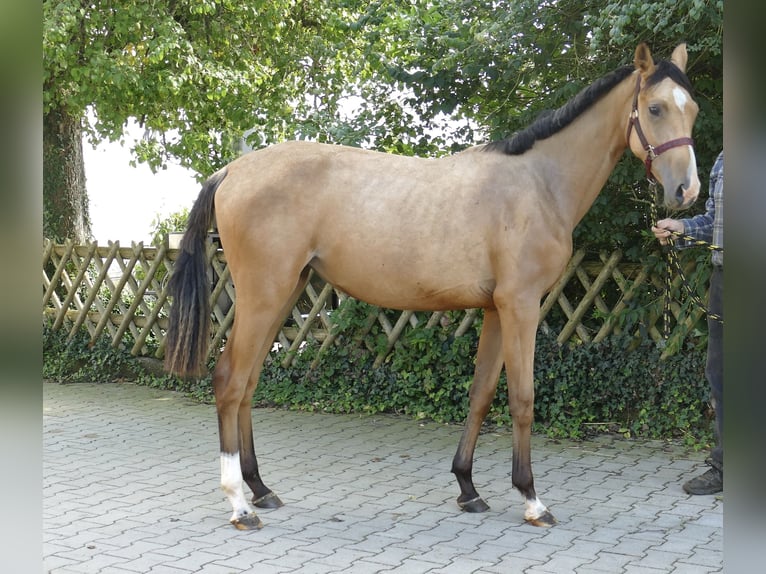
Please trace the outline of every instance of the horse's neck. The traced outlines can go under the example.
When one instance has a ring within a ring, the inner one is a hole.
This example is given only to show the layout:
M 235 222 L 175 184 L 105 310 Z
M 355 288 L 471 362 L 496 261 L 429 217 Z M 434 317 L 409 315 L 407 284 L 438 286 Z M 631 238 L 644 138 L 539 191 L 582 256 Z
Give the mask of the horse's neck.
M 546 170 L 548 187 L 559 200 L 562 216 L 571 217 L 572 230 L 586 213 L 603 187 L 626 147 L 626 131 L 632 97 L 633 75 L 620 83 L 566 128 L 550 138 L 537 143 L 533 151 L 542 161 L 554 167 Z M 556 157 L 556 162 L 550 162 L 550 157 Z

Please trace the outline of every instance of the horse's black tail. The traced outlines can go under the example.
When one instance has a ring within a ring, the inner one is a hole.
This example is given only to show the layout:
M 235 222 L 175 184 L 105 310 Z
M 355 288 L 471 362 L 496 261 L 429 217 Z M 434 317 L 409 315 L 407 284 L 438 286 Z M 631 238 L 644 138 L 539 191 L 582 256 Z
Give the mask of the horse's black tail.
M 165 368 L 168 372 L 182 376 L 196 376 L 203 373 L 208 352 L 210 325 L 210 283 L 207 272 L 206 243 L 207 233 L 213 223 L 214 211 L 214 195 L 227 173 L 225 169 L 218 172 L 206 181 L 189 215 L 187 227 L 180 245 L 180 252 L 168 284 L 168 294 L 172 298 L 166 342 L 165 357 Z

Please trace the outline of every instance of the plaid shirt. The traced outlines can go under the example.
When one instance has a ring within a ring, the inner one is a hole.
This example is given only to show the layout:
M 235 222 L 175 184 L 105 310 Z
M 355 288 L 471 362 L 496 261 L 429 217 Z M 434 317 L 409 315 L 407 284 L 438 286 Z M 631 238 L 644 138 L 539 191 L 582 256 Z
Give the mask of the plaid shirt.
M 705 203 L 706 212 L 693 217 L 681 220 L 684 225 L 684 234 L 723 248 L 723 151 L 721 151 L 716 160 L 710 173 L 709 196 Z M 723 251 L 712 251 L 712 264 L 723 267 Z M 679 248 L 690 247 L 689 242 L 680 239 L 677 244 Z

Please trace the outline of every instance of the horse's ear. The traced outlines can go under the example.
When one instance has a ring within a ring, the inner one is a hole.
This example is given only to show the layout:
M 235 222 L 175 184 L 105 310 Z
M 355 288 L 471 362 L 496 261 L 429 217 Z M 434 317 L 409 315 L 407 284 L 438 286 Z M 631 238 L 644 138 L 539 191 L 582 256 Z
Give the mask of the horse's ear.
M 634 63 L 635 67 L 641 74 L 645 78 L 651 75 L 655 69 L 655 65 L 649 48 L 646 43 L 642 42 L 637 46 L 634 57 Z
M 685 43 L 680 43 L 674 50 L 672 54 L 670 59 L 672 63 L 676 65 L 684 73 L 686 70 L 687 61 L 688 57 Z

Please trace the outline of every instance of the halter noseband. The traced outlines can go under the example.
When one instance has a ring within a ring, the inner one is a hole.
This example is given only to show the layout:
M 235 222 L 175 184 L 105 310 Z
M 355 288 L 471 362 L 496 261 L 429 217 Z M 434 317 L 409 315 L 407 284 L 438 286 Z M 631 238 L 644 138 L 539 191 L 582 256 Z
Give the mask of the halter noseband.
M 631 132 L 634 127 L 643 149 L 648 153 L 644 161 L 646 170 L 647 179 L 652 182 L 656 181 L 651 171 L 653 161 L 661 154 L 671 148 L 685 145 L 694 146 L 693 139 L 689 137 L 683 137 L 671 140 L 655 147 L 648 143 L 639 121 L 638 104 L 638 100 L 641 84 L 641 76 L 637 75 L 636 87 L 633 99 L 632 110 L 629 119 L 629 123 L 627 131 L 627 142 L 630 146 L 630 140 Z

